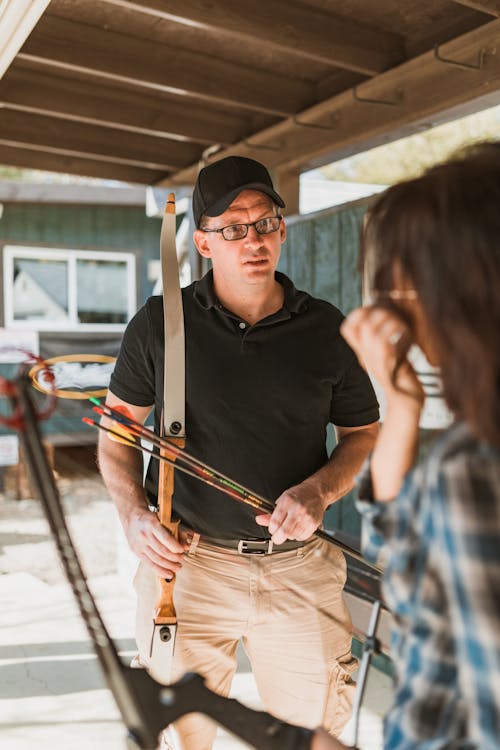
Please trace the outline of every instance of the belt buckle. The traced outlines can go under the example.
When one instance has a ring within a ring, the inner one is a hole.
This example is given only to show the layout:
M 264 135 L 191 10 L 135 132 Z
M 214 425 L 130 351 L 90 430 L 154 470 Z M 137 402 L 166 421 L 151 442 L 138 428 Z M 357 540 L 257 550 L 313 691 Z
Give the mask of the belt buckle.
M 270 538 L 269 540 L 239 540 L 237 548 L 238 554 L 256 554 L 261 555 L 270 554 L 273 549 L 273 542 Z

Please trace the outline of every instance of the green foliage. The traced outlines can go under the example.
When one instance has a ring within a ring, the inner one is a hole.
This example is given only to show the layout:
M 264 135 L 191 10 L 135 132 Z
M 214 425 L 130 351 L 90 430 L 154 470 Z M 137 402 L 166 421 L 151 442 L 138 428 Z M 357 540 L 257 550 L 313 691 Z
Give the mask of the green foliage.
M 417 176 L 431 166 L 444 160 L 458 150 L 472 143 L 484 140 L 500 140 L 500 108 L 498 106 L 433 128 L 353 156 L 322 168 L 322 172 L 330 179 L 334 180 L 387 185 Z
M 25 170 L 15 167 L 4 166 L 0 165 L 0 180 L 18 180 L 27 179 L 25 175 L 27 170 Z

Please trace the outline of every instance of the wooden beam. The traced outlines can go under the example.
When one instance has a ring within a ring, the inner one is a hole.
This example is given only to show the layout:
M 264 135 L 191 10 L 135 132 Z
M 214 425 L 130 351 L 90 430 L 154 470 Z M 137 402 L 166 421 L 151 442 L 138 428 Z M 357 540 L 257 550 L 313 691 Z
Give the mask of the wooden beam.
M 166 171 L 177 169 L 198 158 L 199 148 L 191 144 L 172 142 L 162 139 L 115 131 L 107 128 L 71 123 L 54 118 L 37 115 L 27 116 L 23 113 L 13 112 L 4 108 L 0 120 L 0 139 L 4 141 L 29 143 L 33 149 L 46 149 L 81 157 L 142 167 L 155 170 Z
M 60 76 L 49 75 L 43 72 L 23 70 L 13 65 L 0 84 L 0 103 L 11 109 L 28 113 L 47 115 L 84 123 L 176 140 L 187 140 L 207 145 L 213 143 L 228 145 L 243 138 L 248 132 L 249 119 L 199 105 L 195 106 L 176 101 L 175 97 L 163 99 L 135 91 L 131 92 L 113 86 L 103 90 L 90 83 Z
M 492 19 L 484 16 L 480 19 L 476 15 L 466 11 L 456 9 L 456 13 L 451 22 L 447 23 L 445 29 L 438 25 L 432 25 L 426 29 L 425 33 L 416 37 L 411 37 L 407 39 L 406 50 L 408 59 L 412 59 L 429 51 L 434 49 L 436 45 L 442 45 L 470 32 L 472 29 L 480 27 L 483 23 L 487 23 Z M 471 15 L 475 18 L 475 22 L 471 23 Z
M 482 107 L 500 103 L 500 51 L 500 20 L 490 22 L 439 47 L 439 55 L 450 62 L 437 59 L 434 51 L 426 53 L 357 87 L 323 102 L 300 114 L 253 136 L 250 142 L 242 142 L 217 154 L 217 159 L 235 153 L 264 161 L 270 169 L 284 168 L 305 171 L 409 134 Z M 168 184 L 192 184 L 196 177 L 197 165 L 192 166 L 169 177 Z M 480 51 L 484 50 L 481 69 L 460 67 L 460 63 L 479 65 Z
M 500 0 L 451 0 L 459 5 L 496 17 L 500 17 Z
M 3 143 L 0 139 L 0 164 L 38 170 L 60 172 L 82 176 L 122 181 L 127 183 L 152 184 L 165 177 L 165 173 L 161 171 L 108 162 L 94 161 L 90 158 L 83 158 L 64 153 L 43 152 L 31 148 L 29 144 L 24 144 Z
M 300 170 L 276 169 L 272 178 L 277 191 L 285 203 L 285 207 L 283 213 L 287 216 L 299 213 L 300 181 Z
M 204 0 L 148 0 L 139 3 L 132 0 L 104 0 L 105 3 L 136 12 L 146 14 L 172 22 L 202 29 L 263 45 L 268 49 L 284 52 L 325 64 L 358 72 L 367 75 L 374 75 L 404 60 L 403 39 L 396 34 L 371 27 L 361 22 L 349 22 L 313 7 L 296 5 L 285 0 L 269 0 L 253 3 L 249 13 L 248 0 L 233 0 L 229 3 L 208 3 Z
M 4 0 L 0 4 L 0 80 L 6 71 L 45 11 L 51 0 Z
M 18 57 L 33 65 L 38 64 L 64 70 L 82 73 L 144 89 L 161 91 L 256 111 L 278 116 L 285 116 L 294 113 L 315 100 L 314 87 L 302 81 L 209 57 L 204 54 L 169 48 L 161 44 L 137 39 L 127 35 L 100 29 L 47 15 L 39 23 L 36 32 L 27 41 Z
M 334 96 L 346 90 L 367 80 L 366 76 L 361 75 L 350 71 L 341 70 L 337 70 L 321 80 L 317 84 L 318 97 L 320 101 Z

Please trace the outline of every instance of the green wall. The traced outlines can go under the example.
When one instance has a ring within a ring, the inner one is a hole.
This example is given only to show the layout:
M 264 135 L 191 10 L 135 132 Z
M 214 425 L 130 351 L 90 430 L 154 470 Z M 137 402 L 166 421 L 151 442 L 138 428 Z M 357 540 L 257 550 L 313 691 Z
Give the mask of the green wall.
M 153 284 L 147 280 L 147 264 L 149 260 L 159 259 L 159 247 L 161 223 L 159 219 L 146 217 L 144 206 L 105 206 L 26 204 L 6 203 L 0 223 L 0 244 L 16 243 L 69 248 L 86 248 L 100 250 L 111 250 L 135 252 L 137 258 L 138 304 L 142 303 L 151 293 Z
M 287 239 L 283 247 L 279 268 L 293 279 L 296 286 L 333 303 L 346 314 L 361 302 L 361 280 L 358 268 L 358 248 L 360 228 L 366 205 L 357 202 L 349 206 L 287 221 Z
M 0 248 L 6 244 L 16 244 L 40 247 L 87 249 L 110 251 L 132 252 L 136 255 L 137 307 L 152 293 L 153 283 L 147 280 L 147 265 L 149 260 L 159 259 L 161 219 L 146 217 L 144 206 L 111 206 L 4 203 L 4 211 L 0 223 Z M 103 353 L 116 356 L 122 334 L 42 333 L 40 335 L 40 352 L 42 356 L 53 356 L 58 354 L 79 352 Z M 94 429 L 81 423 L 81 416 L 89 416 L 89 408 L 86 401 L 74 401 L 59 399 L 54 415 L 41 426 L 46 435 L 67 435 L 69 440 L 84 441 L 94 439 Z M 10 377 L 17 372 L 17 366 L 0 364 L 0 375 Z M 0 414 L 8 412 L 8 405 L 1 400 L 0 405 Z M 0 426 L 0 434 L 11 433 L 9 429 Z M 3 265 L 0 263 L 0 272 L 3 286 Z M 3 303 L 0 315 L 3 323 Z

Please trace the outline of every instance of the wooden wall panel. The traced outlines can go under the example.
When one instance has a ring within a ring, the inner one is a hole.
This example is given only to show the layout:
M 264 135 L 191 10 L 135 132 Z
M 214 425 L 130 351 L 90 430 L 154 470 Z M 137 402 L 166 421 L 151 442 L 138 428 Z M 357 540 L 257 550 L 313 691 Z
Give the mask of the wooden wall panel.
M 4 204 L 4 212 L 0 226 L 0 241 L 1 245 L 11 242 L 18 244 L 51 245 L 55 247 L 76 248 L 85 248 L 136 252 L 137 259 L 138 302 L 142 303 L 152 291 L 152 283 L 147 281 L 147 261 L 159 257 L 159 244 L 161 224 L 159 219 L 146 217 L 143 207 L 76 206 L 48 205 Z
M 287 226 L 287 239 L 283 249 L 279 268 L 292 278 L 297 288 L 306 290 L 315 296 L 325 299 L 340 308 L 345 314 L 361 303 L 361 280 L 358 268 L 358 257 L 359 231 L 367 202 L 357 203 L 346 207 L 333 209 L 314 215 L 291 219 Z M 326 514 L 326 523 L 328 527 L 342 530 L 356 537 L 360 535 L 360 518 L 354 506 L 354 491 L 332 506 Z M 328 448 L 332 450 L 335 443 L 333 430 L 328 429 Z
M 147 261 L 159 257 L 160 219 L 146 217 L 144 207 L 137 206 L 48 205 L 5 203 L 0 228 L 0 261 L 2 245 L 9 244 L 32 245 L 36 247 L 50 246 L 71 249 L 114 250 L 135 253 L 137 261 L 136 268 L 138 295 L 137 304 L 141 305 L 151 293 L 153 284 L 147 280 Z M 67 332 L 54 334 L 41 332 L 40 336 L 41 354 L 45 356 L 91 350 L 96 353 L 117 355 L 122 334 L 111 333 L 87 334 Z M 92 428 L 85 428 L 81 422 L 81 416 L 89 416 L 89 408 L 86 402 L 60 399 L 55 413 L 43 426 L 44 433 L 52 439 L 79 444 L 95 441 L 96 433 Z M 14 376 L 18 366 L 1 365 L 0 372 L 5 377 Z M 10 434 L 10 430 L 0 427 L 0 434 Z

